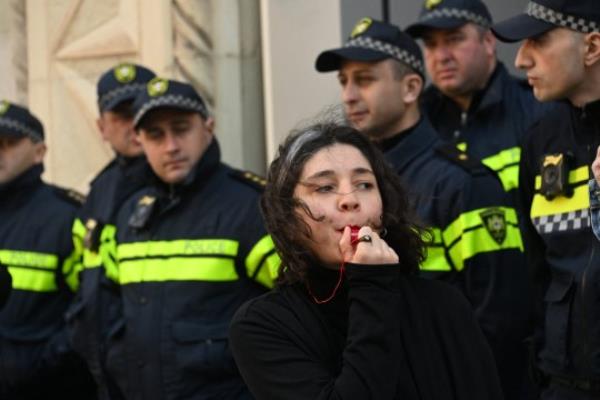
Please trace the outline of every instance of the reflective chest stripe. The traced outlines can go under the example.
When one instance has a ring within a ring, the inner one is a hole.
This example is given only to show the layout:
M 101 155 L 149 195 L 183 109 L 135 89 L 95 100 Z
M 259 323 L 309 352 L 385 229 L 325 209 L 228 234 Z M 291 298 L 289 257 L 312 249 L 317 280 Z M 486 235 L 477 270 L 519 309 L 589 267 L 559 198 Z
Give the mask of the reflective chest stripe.
M 570 172 L 568 181 L 574 191 L 572 197 L 559 196 L 551 200 L 546 199 L 543 195 L 537 192 L 541 187 L 541 176 L 536 176 L 535 181 L 535 186 L 536 192 L 533 198 L 530 214 L 531 220 L 539 234 L 545 234 L 586 228 L 590 226 L 590 219 L 589 208 L 590 204 L 588 187 L 589 173 L 589 168 L 584 166 Z
M 233 281 L 239 279 L 235 267 L 235 258 L 238 252 L 238 241 L 223 239 L 184 240 L 138 242 L 121 244 L 117 246 L 119 283 L 123 284 L 145 282 L 186 281 Z
M 482 159 L 482 163 L 487 166 L 495 172 L 501 181 L 505 191 L 509 191 L 518 188 L 519 174 L 519 162 L 521 154 L 521 149 L 517 147 L 507 149 L 503 150 L 496 154 Z
M 0 251 L 0 263 L 7 266 L 12 278 L 12 287 L 16 289 L 40 292 L 49 292 L 57 290 L 56 275 L 56 270 L 58 266 L 58 257 L 54 254 L 4 249 Z

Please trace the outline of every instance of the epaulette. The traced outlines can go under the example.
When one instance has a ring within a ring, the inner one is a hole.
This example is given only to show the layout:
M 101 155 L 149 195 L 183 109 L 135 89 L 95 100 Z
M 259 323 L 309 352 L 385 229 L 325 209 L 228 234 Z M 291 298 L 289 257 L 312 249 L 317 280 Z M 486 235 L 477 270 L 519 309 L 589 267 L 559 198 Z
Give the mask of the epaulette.
M 54 192 L 61 198 L 77 206 L 81 206 L 85 201 L 86 197 L 82 194 L 72 189 L 70 189 L 54 186 L 53 187 Z
M 481 161 L 471 157 L 470 155 L 456 147 L 455 144 L 447 143 L 436 146 L 436 153 L 453 163 L 459 166 L 471 174 L 480 174 L 489 172 L 489 170 Z
M 266 180 L 262 177 L 252 172 L 233 169 L 230 175 L 237 180 L 263 191 L 266 185 Z

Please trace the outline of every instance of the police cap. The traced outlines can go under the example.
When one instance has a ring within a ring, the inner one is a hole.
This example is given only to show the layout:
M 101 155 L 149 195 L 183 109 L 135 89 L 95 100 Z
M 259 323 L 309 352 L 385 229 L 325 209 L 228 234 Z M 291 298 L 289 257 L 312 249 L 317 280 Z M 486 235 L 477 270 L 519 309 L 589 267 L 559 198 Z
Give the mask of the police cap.
M 199 113 L 203 118 L 207 118 L 208 114 L 207 108 L 203 99 L 191 85 L 182 82 L 156 77 L 146 84 L 146 90 L 139 94 L 133 105 L 134 117 L 134 125 L 137 130 L 143 118 L 152 110 L 163 108 L 167 108 L 195 112 Z
M 583 33 L 587 33 L 600 31 L 600 3 L 596 0 L 537 0 L 529 1 L 523 13 L 496 24 L 492 28 L 493 33 L 503 42 L 514 42 L 542 34 L 557 27 L 562 27 Z
M 333 49 L 322 52 L 316 59 L 315 68 L 320 72 L 327 72 L 339 69 L 343 60 L 374 62 L 392 58 L 408 66 L 424 78 L 425 74 L 422 53 L 416 42 L 408 35 L 396 26 L 369 18 L 362 18 L 355 26 L 349 38 L 341 48 Z
M 106 71 L 100 78 L 97 85 L 97 92 L 98 106 L 101 113 L 112 110 L 124 101 L 133 101 L 139 93 L 143 91 L 146 83 L 157 75 L 147 68 L 139 65 L 128 63 L 122 63 Z
M 44 140 L 44 129 L 42 123 L 26 108 L 4 100 L 0 100 L 0 136 L 29 137 L 32 141 L 37 142 Z
M 425 0 L 423 5 L 417 22 L 407 27 L 406 32 L 415 38 L 422 37 L 425 32 L 430 29 L 452 29 L 457 28 L 467 23 L 473 23 L 488 29 L 492 23 L 492 17 L 486 5 L 481 0 Z

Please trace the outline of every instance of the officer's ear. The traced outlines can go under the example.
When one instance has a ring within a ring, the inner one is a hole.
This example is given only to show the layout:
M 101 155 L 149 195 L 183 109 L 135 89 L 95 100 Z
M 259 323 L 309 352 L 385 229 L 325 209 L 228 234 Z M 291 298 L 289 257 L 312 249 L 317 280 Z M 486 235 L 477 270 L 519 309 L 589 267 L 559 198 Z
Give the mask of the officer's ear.
M 592 32 L 584 36 L 585 46 L 584 63 L 586 67 L 590 67 L 596 64 L 600 58 L 600 32 Z
M 214 133 L 215 121 L 213 117 L 209 116 L 204 119 L 203 118 L 203 123 L 206 129 L 211 135 L 211 136 L 215 134 Z
M 103 139 L 106 140 L 105 127 L 104 118 L 103 120 L 102 115 L 100 115 L 100 117 L 96 119 L 96 122 L 98 129 L 100 132 Z
M 403 81 L 404 90 L 403 99 L 404 104 L 410 104 L 415 103 L 418 99 L 421 93 L 423 86 L 423 79 L 418 74 L 414 73 L 409 73 L 404 76 Z
M 45 144 L 45 142 L 41 141 L 39 142 L 34 142 L 34 162 L 37 163 L 42 163 L 47 150 L 47 148 Z

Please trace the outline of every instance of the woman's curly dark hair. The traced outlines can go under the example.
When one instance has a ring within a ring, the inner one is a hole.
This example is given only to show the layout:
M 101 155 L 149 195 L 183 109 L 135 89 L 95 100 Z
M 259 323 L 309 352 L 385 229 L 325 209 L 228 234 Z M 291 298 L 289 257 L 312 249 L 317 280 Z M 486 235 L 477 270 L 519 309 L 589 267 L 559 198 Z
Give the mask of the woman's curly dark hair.
M 379 149 L 366 137 L 352 127 L 331 123 L 318 123 L 292 133 L 279 148 L 277 156 L 269 167 L 265 191 L 261 201 L 261 209 L 268 231 L 272 237 L 282 261 L 278 278 L 278 284 L 289 284 L 297 282 L 304 282 L 307 269 L 314 263 L 315 258 L 305 245 L 306 239 L 312 236 L 309 227 L 302 219 L 299 213 L 304 206 L 294 195 L 294 191 L 307 161 L 320 150 L 338 144 L 344 144 L 352 146 L 359 150 L 371 165 L 381 194 L 383 205 L 382 225 L 387 230 L 386 241 L 398 254 L 402 268 L 407 273 L 416 273 L 423 256 L 422 228 L 417 225 L 410 209 L 408 197 L 400 182 L 396 173 L 387 163 Z

